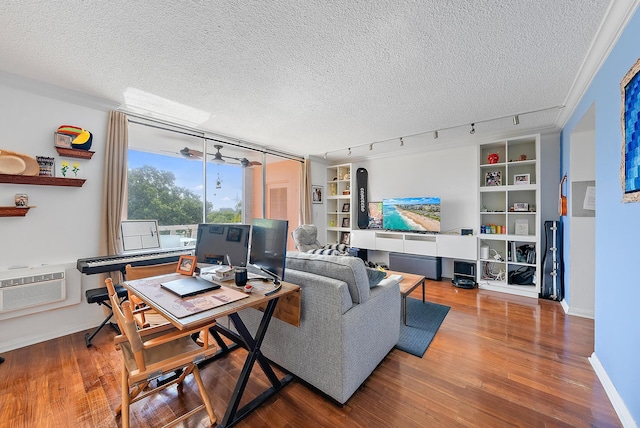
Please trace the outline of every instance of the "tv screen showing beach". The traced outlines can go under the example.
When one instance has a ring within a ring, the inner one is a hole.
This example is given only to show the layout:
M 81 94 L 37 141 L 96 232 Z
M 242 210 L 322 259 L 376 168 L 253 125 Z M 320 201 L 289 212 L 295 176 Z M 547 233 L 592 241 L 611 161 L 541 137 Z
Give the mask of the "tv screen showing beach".
M 415 198 L 399 198 L 383 199 L 383 228 L 389 230 L 405 231 L 428 232 L 440 232 L 440 224 L 441 218 L 439 197 L 417 197 Z

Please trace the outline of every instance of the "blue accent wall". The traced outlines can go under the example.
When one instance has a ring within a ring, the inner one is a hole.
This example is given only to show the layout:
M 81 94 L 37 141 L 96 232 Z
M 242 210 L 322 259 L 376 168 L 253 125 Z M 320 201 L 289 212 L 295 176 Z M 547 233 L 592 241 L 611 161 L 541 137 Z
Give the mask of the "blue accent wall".
M 591 105 L 595 105 L 596 115 L 596 222 L 595 308 L 595 353 L 636 424 L 640 422 L 640 302 L 640 203 L 622 203 L 622 187 L 620 177 L 622 146 L 620 81 L 640 56 L 640 8 L 628 23 L 620 38 L 592 82 L 561 134 L 561 173 L 567 172 L 570 179 L 569 162 L 569 143 L 571 132 Z M 570 218 L 564 217 L 565 270 L 568 268 Z M 570 272 L 566 271 L 565 280 L 567 285 Z

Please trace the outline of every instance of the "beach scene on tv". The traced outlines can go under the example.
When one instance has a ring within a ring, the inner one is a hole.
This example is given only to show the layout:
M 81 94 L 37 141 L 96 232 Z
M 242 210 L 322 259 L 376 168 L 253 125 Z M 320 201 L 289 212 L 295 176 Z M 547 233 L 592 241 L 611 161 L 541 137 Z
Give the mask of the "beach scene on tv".
M 440 212 L 440 197 L 419 197 L 417 198 L 396 198 L 383 200 L 383 229 L 391 230 L 425 232 L 440 232 L 441 213 Z

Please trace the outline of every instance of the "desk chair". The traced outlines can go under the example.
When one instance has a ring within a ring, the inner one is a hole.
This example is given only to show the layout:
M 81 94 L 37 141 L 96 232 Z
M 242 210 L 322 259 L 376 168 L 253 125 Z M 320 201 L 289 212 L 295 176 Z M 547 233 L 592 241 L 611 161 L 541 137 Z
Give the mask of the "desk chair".
M 110 304 L 110 299 L 108 291 L 106 287 L 92 289 L 86 290 L 85 295 L 88 304 L 96 303 L 100 306 L 103 305 L 109 309 L 108 314 L 99 326 L 91 333 L 85 334 L 85 340 L 87 348 L 91 347 L 92 345 L 91 341 L 100 330 L 108 323 L 111 325 L 118 334 L 120 334 L 117 324 L 109 323 L 110 320 L 113 315 L 112 307 Z M 120 299 L 127 298 L 127 290 L 118 284 L 115 288 Z
M 145 266 L 138 266 L 134 267 L 129 264 L 125 265 L 125 276 L 126 280 L 133 280 L 172 273 L 176 273 L 178 262 L 160 264 Z M 148 327 L 154 325 L 163 324 L 167 322 L 161 315 L 151 308 L 147 308 L 147 310 L 141 311 L 136 311 L 134 317 L 137 323 L 140 328 Z M 129 292 L 128 298 L 134 306 L 134 309 L 141 309 L 145 307 L 144 302 L 138 297 Z
M 196 361 L 202 361 L 216 353 L 216 348 L 209 348 L 206 342 L 202 348 L 191 339 L 190 335 L 214 326 L 216 322 L 190 330 L 179 330 L 170 324 L 159 325 L 139 330 L 134 319 L 131 302 L 125 300 L 121 304 L 111 278 L 106 278 L 106 283 L 116 320 L 122 332 L 114 341 L 116 346 L 122 353 L 122 404 L 115 412 L 122 415 L 122 428 L 129 428 L 130 405 L 175 383 L 181 385 L 186 376 L 193 373 L 203 404 L 175 419 L 171 424 L 172 425 L 188 418 L 197 412 L 206 409 L 212 426 L 216 421 L 216 417 L 207 392 L 202 381 Z M 152 381 L 166 373 L 174 372 L 180 369 L 184 370 L 176 380 L 153 387 Z

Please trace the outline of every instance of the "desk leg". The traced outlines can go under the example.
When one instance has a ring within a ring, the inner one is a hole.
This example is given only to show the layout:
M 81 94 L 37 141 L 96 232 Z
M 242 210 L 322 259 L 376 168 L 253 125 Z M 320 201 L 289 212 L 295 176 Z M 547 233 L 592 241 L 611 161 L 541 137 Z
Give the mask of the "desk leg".
M 242 370 L 231 397 L 224 417 L 217 428 L 228 427 L 232 427 L 243 419 L 250 413 L 261 405 L 294 378 L 290 375 L 286 375 L 281 381 L 276 375 L 270 365 L 268 360 L 261 354 L 260 348 L 275 308 L 278 299 L 272 299 L 268 303 L 257 331 L 254 339 L 237 313 L 230 314 L 229 316 L 245 344 L 248 354 Z M 263 371 L 271 383 L 271 387 L 240 409 L 238 407 L 252 370 L 256 361 L 259 363 Z
M 425 303 L 425 284 L 426 280 L 424 278 L 422 281 L 422 302 Z

